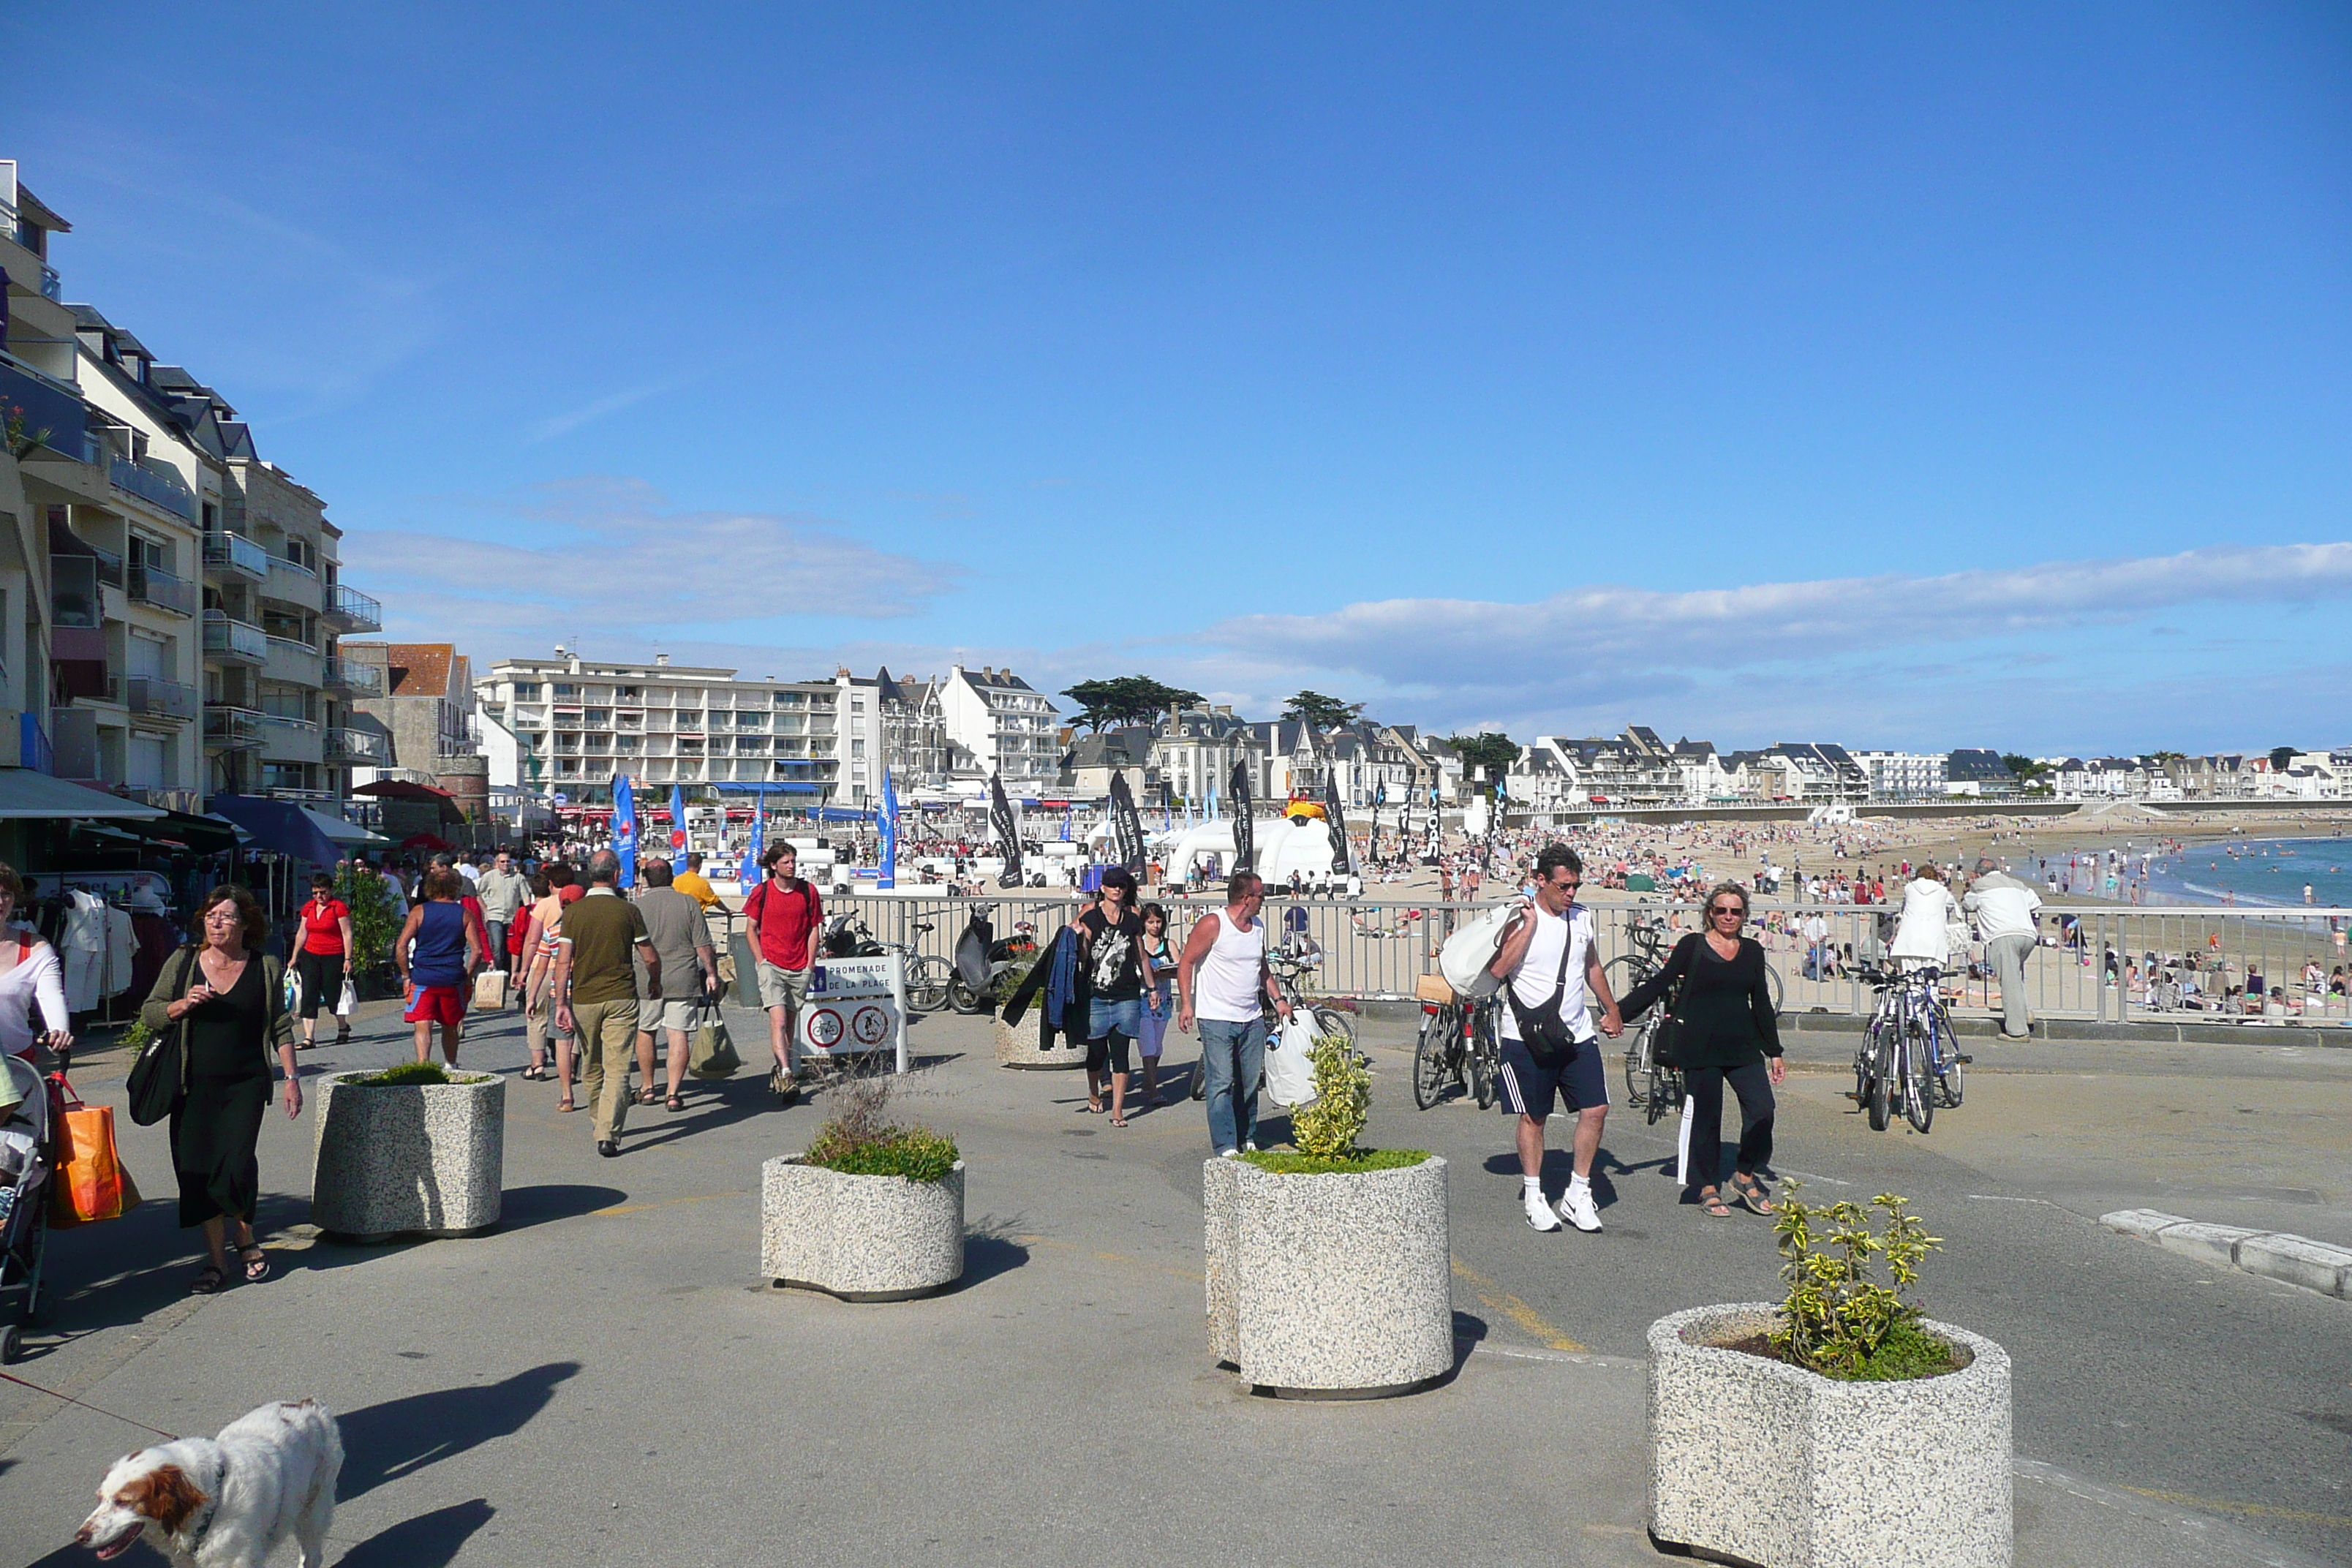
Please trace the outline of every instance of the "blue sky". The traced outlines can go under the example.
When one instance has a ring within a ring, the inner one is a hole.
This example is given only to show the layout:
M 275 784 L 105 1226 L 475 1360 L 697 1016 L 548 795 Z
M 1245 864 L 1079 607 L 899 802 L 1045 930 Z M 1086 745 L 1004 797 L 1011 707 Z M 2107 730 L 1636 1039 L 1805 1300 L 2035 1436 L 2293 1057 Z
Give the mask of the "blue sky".
M 760 673 L 1008 662 L 1044 685 L 1141 669 L 1264 713 L 1307 684 L 1401 721 L 1578 733 L 1640 721 L 1735 746 L 1790 738 L 2041 751 L 2344 743 L 2352 496 L 2352 13 L 2332 6 L 1843 7 L 1036 8 L 453 7 L 167 9 L 32 4 L 0 16 L 0 46 L 21 63 L 0 110 L 0 151 L 77 228 L 56 247 L 68 289 L 215 385 L 254 422 L 262 451 L 328 497 L 354 582 L 383 596 L 395 634 L 453 638 L 479 659 L 549 647 L 719 659 Z

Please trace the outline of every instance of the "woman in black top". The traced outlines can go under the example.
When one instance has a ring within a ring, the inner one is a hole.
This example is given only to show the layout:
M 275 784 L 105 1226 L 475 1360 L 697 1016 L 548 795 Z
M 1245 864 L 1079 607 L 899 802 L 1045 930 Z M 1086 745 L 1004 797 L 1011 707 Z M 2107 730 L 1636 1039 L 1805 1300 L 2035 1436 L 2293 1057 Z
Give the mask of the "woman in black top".
M 211 1258 L 192 1287 L 198 1293 L 215 1292 L 227 1277 L 227 1227 L 232 1221 L 247 1281 L 267 1279 L 271 1269 L 250 1228 L 258 1197 L 257 1138 L 271 1090 L 271 1048 L 284 1071 L 283 1103 L 288 1117 L 299 1116 L 301 1105 L 291 1019 L 283 1005 L 283 965 L 260 952 L 268 921 L 255 897 L 241 886 L 225 885 L 209 892 L 197 910 L 194 926 L 199 943 L 167 963 L 142 1010 L 142 1017 L 157 1034 L 184 1030 L 181 1098 L 170 1115 L 170 1137 L 180 1194 L 180 1225 L 203 1227 Z
M 1102 1079 L 1108 1077 L 1112 1097 L 1110 1126 L 1126 1127 L 1125 1101 L 1129 1068 L 1129 1045 L 1139 1037 L 1143 994 L 1154 978 L 1144 951 L 1145 925 L 1134 908 L 1137 888 L 1133 875 L 1123 867 L 1112 866 L 1102 876 L 1097 907 L 1084 910 L 1070 922 L 1088 980 L 1089 1006 L 1087 1066 L 1090 1111 L 1101 1112 Z
M 1629 1023 L 1679 984 L 1683 985 L 1675 1014 L 1682 1025 L 1677 1052 L 1686 1089 L 1690 1122 L 1685 1188 L 1712 1216 L 1727 1217 L 1730 1213 L 1718 1189 L 1723 1085 L 1728 1081 L 1741 1105 L 1743 1124 L 1732 1184 L 1737 1201 L 1759 1215 L 1778 1213 L 1756 1171 L 1769 1163 L 1775 1104 L 1771 1087 L 1783 1081 L 1785 1071 L 1761 945 L 1741 934 L 1748 918 L 1748 894 L 1738 883 L 1726 882 L 1713 889 L 1706 901 L 1706 931 L 1682 937 L 1662 972 L 1633 989 L 1620 1005 Z

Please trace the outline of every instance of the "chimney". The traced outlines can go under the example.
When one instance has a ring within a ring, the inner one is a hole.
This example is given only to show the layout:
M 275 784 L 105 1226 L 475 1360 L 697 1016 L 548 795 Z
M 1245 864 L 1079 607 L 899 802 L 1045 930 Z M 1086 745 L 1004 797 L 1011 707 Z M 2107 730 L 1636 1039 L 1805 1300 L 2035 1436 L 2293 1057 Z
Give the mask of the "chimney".
M 554 646 L 553 651 L 558 660 L 566 658 L 567 650 L 563 645 L 559 644 Z
M 655 661 L 656 667 L 667 667 L 670 661 L 670 657 L 666 653 L 657 651 Z

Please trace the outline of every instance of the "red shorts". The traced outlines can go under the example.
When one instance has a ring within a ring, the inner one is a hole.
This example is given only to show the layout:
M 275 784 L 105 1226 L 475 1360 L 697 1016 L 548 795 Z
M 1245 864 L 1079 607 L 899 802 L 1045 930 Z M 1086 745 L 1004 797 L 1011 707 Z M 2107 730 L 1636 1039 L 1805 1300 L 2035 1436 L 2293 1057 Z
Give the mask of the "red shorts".
M 462 1024 L 467 999 L 461 986 L 415 986 L 404 1020 L 410 1023 L 425 1022 L 455 1027 Z

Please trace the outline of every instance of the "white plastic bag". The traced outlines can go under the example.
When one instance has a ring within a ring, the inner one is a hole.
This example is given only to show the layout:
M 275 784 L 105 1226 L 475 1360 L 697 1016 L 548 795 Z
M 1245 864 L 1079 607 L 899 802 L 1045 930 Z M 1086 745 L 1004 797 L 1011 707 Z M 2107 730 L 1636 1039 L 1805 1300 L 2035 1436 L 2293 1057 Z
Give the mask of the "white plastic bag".
M 1314 1084 L 1311 1052 L 1316 1042 L 1315 1023 L 1300 1010 L 1269 1037 L 1265 1055 L 1263 1076 L 1264 1089 L 1276 1104 L 1289 1110 L 1312 1104 L 1318 1096 Z
M 1501 982 L 1488 971 L 1511 918 L 1523 905 L 1520 900 L 1507 900 L 1481 913 L 1445 940 L 1439 954 L 1439 969 L 1456 993 L 1474 1000 L 1486 997 L 1497 989 Z
M 357 1003 L 355 986 L 348 972 L 343 979 L 341 989 L 334 1010 L 338 1018 L 348 1019 L 355 1010 Z

